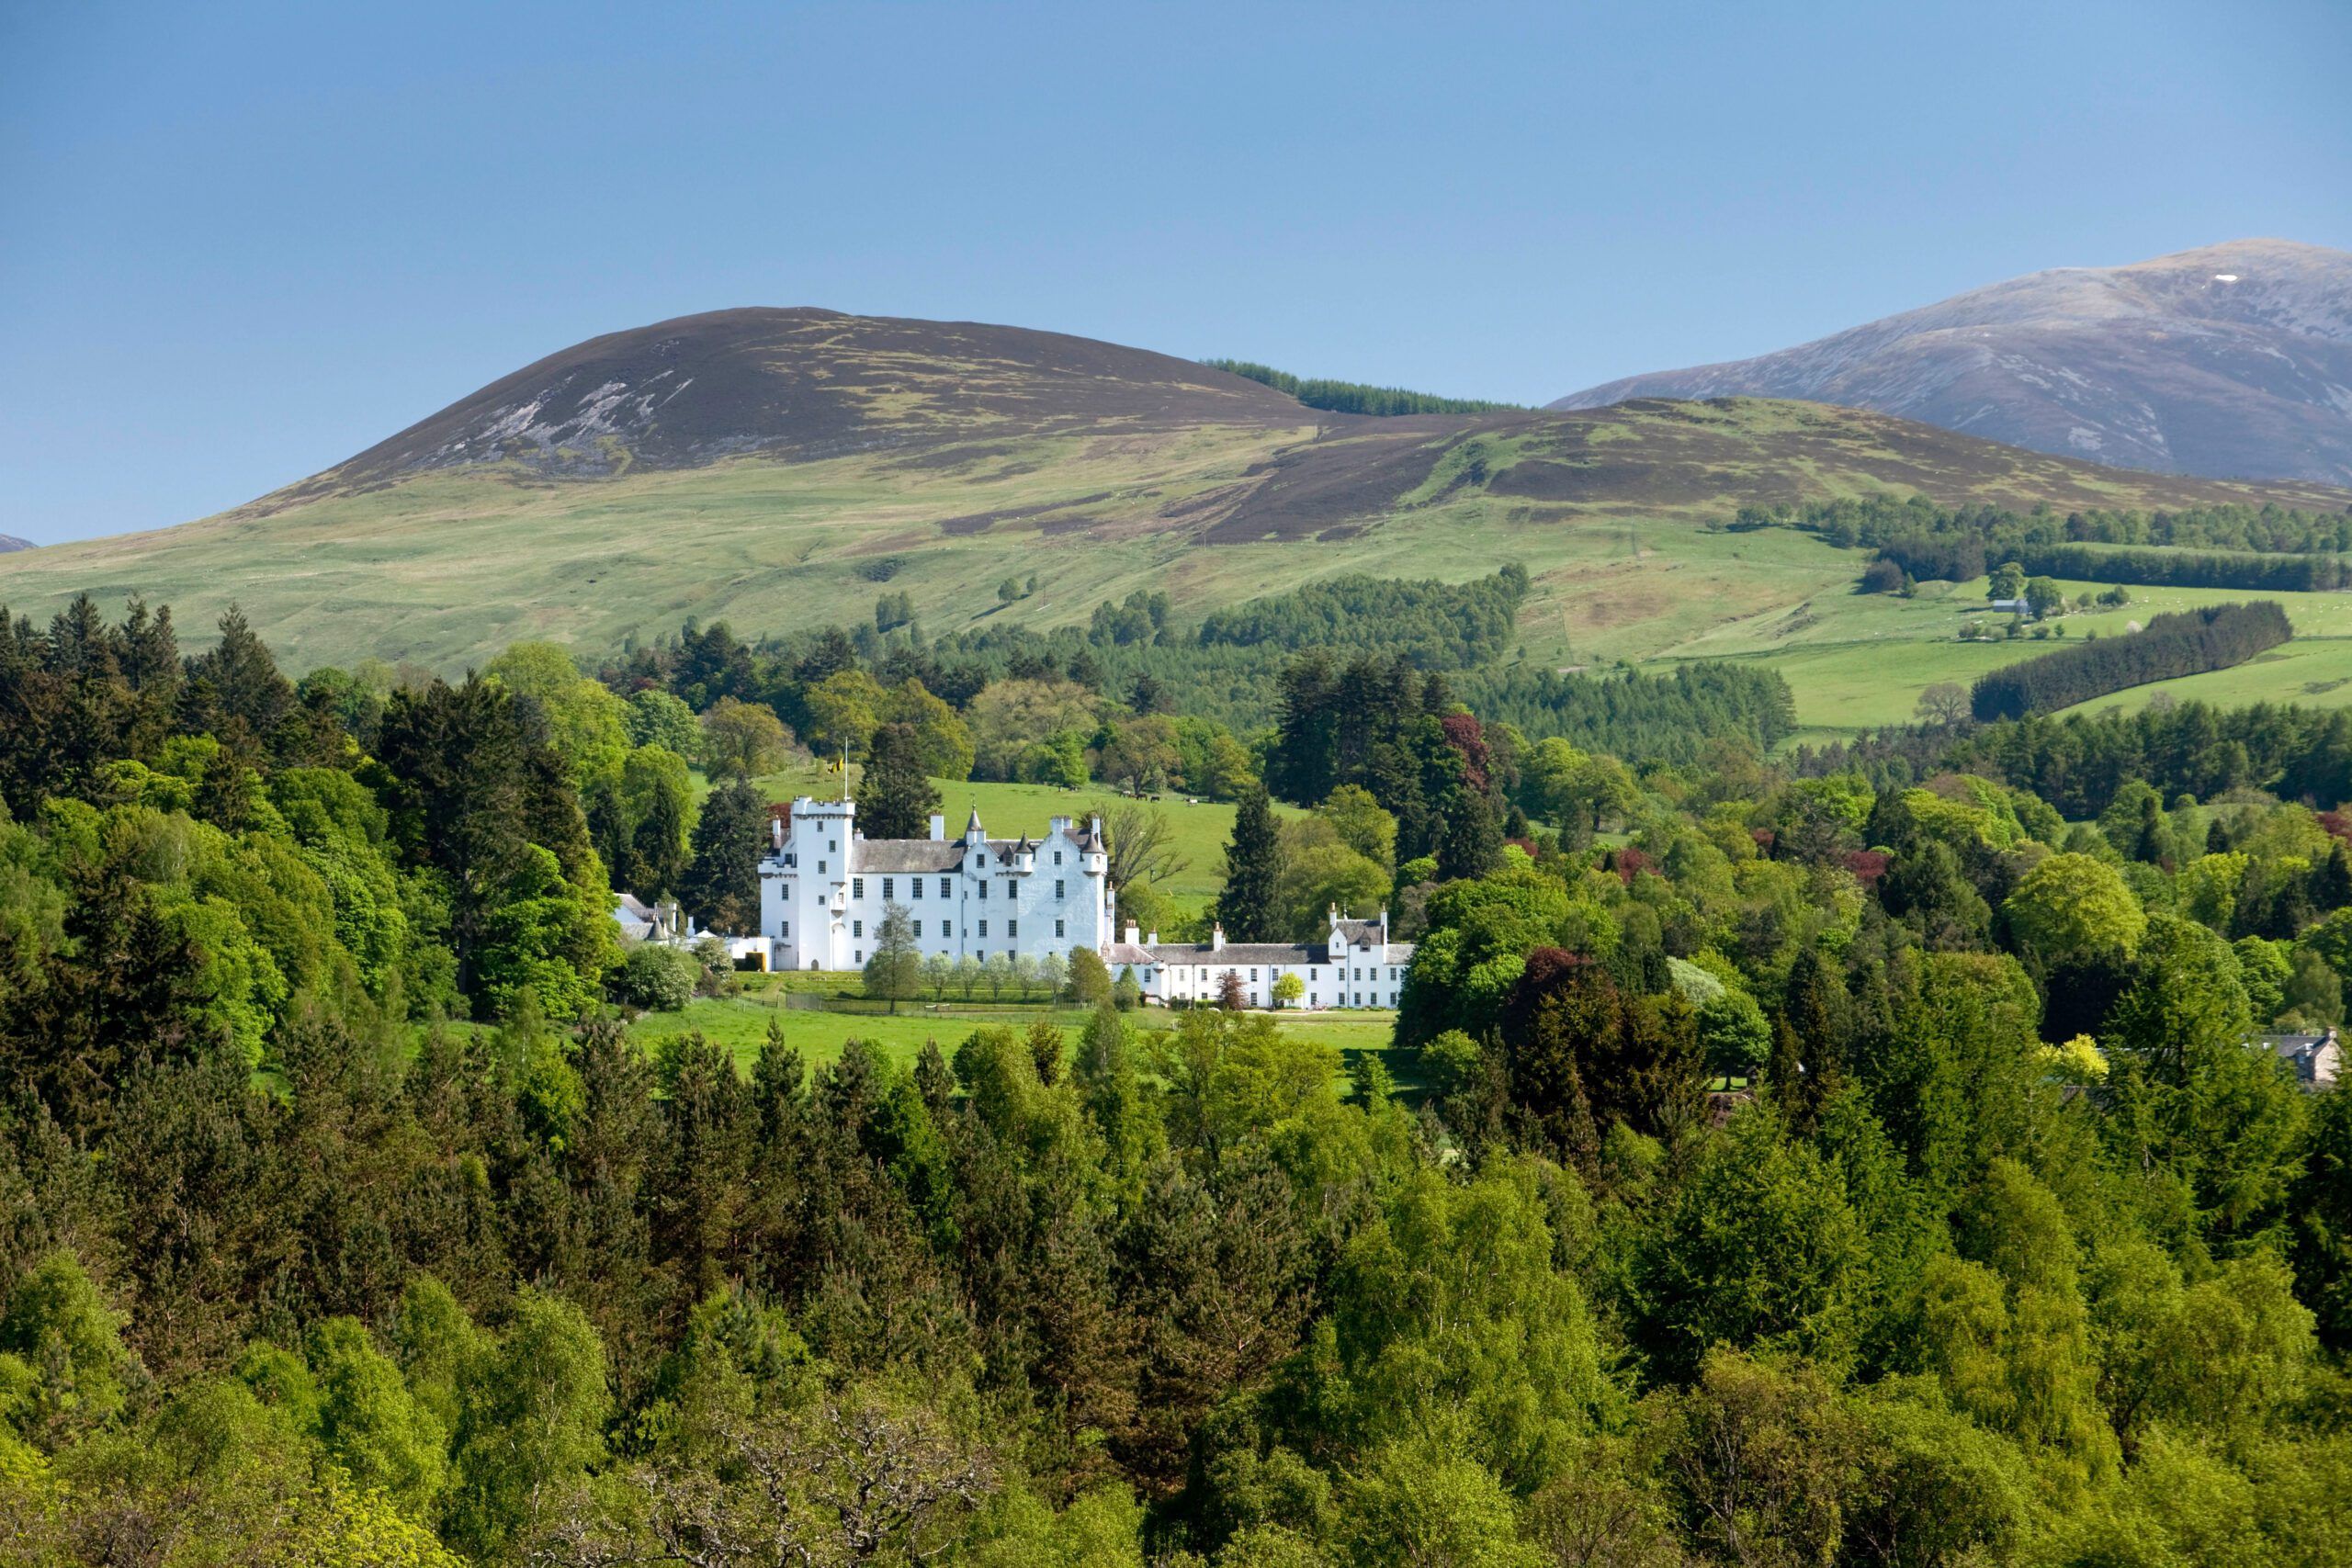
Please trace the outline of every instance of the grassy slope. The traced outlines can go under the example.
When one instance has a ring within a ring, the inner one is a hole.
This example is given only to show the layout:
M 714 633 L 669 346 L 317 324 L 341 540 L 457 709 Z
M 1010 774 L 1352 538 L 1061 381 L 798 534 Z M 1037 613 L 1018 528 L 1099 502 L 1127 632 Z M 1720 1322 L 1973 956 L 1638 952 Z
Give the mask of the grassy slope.
M 1954 639 L 1961 600 L 1858 598 L 1849 590 L 1863 558 L 1789 531 L 1710 531 L 1743 502 L 1925 489 L 1939 500 L 2154 505 L 2231 488 L 2070 465 L 1846 411 L 1746 400 L 1731 405 L 1652 405 L 1474 429 L 1442 422 L 1307 440 L 1312 431 L 1231 427 L 1004 442 L 944 454 L 847 457 L 799 465 L 754 460 L 562 484 L 509 473 L 439 474 L 262 516 L 244 510 L 164 532 L 0 556 L 0 604 L 40 616 L 85 588 L 111 603 L 134 591 L 174 605 L 192 642 L 235 599 L 295 668 L 368 656 L 413 659 L 453 673 L 516 637 L 548 637 L 592 653 L 674 629 L 685 617 L 727 618 L 747 636 L 860 619 L 881 590 L 856 568 L 890 556 L 926 629 L 977 627 L 1001 615 L 1041 626 L 1082 622 L 1098 602 L 1143 587 L 1168 591 L 1181 617 L 1340 573 L 1470 578 L 1516 559 L 1533 575 L 1516 658 L 1560 669 L 1724 656 L 1765 659 L 1787 671 L 1806 726 L 1825 731 L 1905 717 L 1925 684 L 1972 676 L 2039 645 L 1962 646 Z M 1426 482 L 1307 492 L 1316 506 L 1354 506 L 1352 536 L 1201 543 L 1216 502 L 1304 452 L 1301 472 L 1352 474 L 1346 452 L 1382 444 L 1430 468 Z M 2352 674 L 2352 642 L 2297 647 L 2247 669 L 2180 683 L 2182 691 L 2286 697 Z M 2290 605 L 2302 636 L 2351 632 L 2330 599 Z M 2145 592 L 2132 615 L 2239 594 Z M 1036 574 L 1041 592 L 1009 608 L 997 604 L 997 582 Z

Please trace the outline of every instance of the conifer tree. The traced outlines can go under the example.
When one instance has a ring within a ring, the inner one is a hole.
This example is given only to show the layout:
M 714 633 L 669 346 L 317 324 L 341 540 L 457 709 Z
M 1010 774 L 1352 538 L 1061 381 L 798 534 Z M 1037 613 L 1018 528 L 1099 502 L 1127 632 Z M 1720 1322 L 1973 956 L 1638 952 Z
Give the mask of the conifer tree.
M 759 914 L 758 861 L 762 852 L 765 817 L 756 791 L 741 778 L 713 794 L 707 802 L 693 834 L 693 855 L 678 890 L 684 908 L 705 927 L 730 932 L 749 932 L 756 927 Z
M 862 829 L 869 839 L 916 839 L 925 835 L 928 816 L 939 808 L 940 795 L 922 767 L 916 728 L 901 721 L 881 725 L 874 734 L 870 758 L 861 781 L 857 805 Z
M 1216 906 L 1217 918 L 1228 939 L 1238 942 L 1268 942 L 1280 940 L 1277 891 L 1280 871 L 1280 845 L 1268 795 L 1261 787 L 1245 795 L 1238 805 L 1232 839 L 1226 853 L 1226 886 Z

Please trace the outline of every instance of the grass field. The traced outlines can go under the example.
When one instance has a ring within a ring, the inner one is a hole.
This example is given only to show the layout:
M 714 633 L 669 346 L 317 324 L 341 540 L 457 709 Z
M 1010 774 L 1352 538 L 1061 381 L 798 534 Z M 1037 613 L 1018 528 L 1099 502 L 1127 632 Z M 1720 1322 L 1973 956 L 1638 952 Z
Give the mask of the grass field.
M 697 999 L 679 1013 L 645 1013 L 632 1026 L 631 1036 L 650 1050 L 665 1040 L 695 1032 L 731 1051 L 740 1068 L 748 1072 L 773 1023 L 812 1066 L 837 1060 L 845 1041 L 854 1038 L 875 1043 L 896 1063 L 910 1064 L 927 1041 L 935 1041 L 946 1055 L 978 1028 L 1004 1024 L 1025 1031 L 1037 1018 L 1051 1018 L 1071 1040 L 1087 1021 L 1085 1010 L 1054 1007 L 935 1012 L 917 1006 L 897 1016 L 859 1016 L 786 1008 L 782 1001 L 784 987 L 763 976 L 735 998 Z M 1408 1089 L 1418 1086 L 1409 1053 L 1396 1053 L 1392 1044 L 1394 1014 L 1367 1010 L 1315 1014 L 1275 1015 L 1284 1033 L 1325 1043 L 1347 1058 L 1368 1051 L 1389 1061 L 1391 1073 Z M 1133 1016 L 1147 1032 L 1172 1026 L 1170 1015 L 1155 1009 Z M 832 985 L 854 989 L 854 977 L 826 976 Z

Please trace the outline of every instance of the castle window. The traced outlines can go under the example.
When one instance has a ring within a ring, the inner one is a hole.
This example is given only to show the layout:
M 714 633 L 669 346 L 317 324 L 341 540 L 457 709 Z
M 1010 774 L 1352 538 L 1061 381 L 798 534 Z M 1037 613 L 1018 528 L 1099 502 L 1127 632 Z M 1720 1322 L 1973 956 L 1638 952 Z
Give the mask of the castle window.
M 853 937 L 862 938 L 862 920 L 853 920 Z
M 853 877 L 852 882 L 852 897 L 862 899 L 865 896 L 865 886 L 863 877 Z
M 1006 935 L 1009 940 L 1017 939 L 1017 919 L 1008 919 L 1006 923 Z
M 1055 934 L 1057 939 L 1062 938 L 1066 935 L 1066 921 L 1057 919 L 1055 923 Z
M 828 840 L 828 847 L 829 852 L 838 852 L 838 840 Z
M 978 933 L 979 938 L 984 939 L 988 936 L 988 922 L 984 919 L 978 921 Z
M 887 901 L 894 898 L 894 879 L 886 877 L 882 881 L 882 897 Z
M 982 901 L 986 901 L 988 895 L 988 885 L 984 879 L 978 886 L 978 897 Z
M 1014 880 L 1007 878 L 1004 885 L 1004 897 L 1009 901 L 1014 900 L 1017 897 L 1016 889 L 1018 886 Z
M 1053 862 L 1055 866 L 1059 867 L 1063 863 L 1062 852 L 1058 851 L 1054 852 Z
M 920 920 L 912 921 L 912 936 L 918 940 L 922 935 L 922 924 Z
M 824 874 L 827 870 L 827 863 L 823 860 L 820 860 L 817 868 L 820 875 Z
M 789 938 L 790 934 L 789 919 L 780 920 L 778 935 L 784 938 Z
M 1054 896 L 1057 901 L 1066 898 L 1066 889 L 1064 881 L 1056 879 Z
M 910 878 L 911 894 L 914 900 L 921 901 L 923 897 L 922 889 L 923 884 L 921 877 Z
M 950 878 L 942 876 L 939 880 L 938 888 L 938 896 L 942 898 L 947 898 L 952 897 Z

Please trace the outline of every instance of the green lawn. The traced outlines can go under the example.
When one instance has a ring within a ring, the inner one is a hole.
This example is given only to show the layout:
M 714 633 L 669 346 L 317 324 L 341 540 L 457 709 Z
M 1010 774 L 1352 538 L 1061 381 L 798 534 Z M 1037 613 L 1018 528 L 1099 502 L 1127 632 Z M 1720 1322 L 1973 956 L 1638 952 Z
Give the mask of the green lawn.
M 697 999 L 681 1012 L 642 1014 L 631 1028 L 631 1037 L 650 1050 L 663 1040 L 695 1032 L 731 1051 L 740 1069 L 748 1072 L 774 1022 L 813 1067 L 838 1059 L 844 1042 L 854 1037 L 877 1043 L 894 1063 L 911 1064 L 926 1041 L 935 1041 L 951 1056 L 956 1044 L 978 1028 L 1002 1024 L 1024 1030 L 1038 1018 L 1050 1018 L 1073 1040 L 1089 1017 L 1085 1010 L 1063 1007 L 933 1011 L 918 1003 L 898 1016 L 863 1016 L 790 1009 L 782 1004 L 783 987 L 762 984 L 731 998 Z M 1369 1010 L 1276 1016 L 1284 1032 L 1326 1043 L 1348 1057 L 1370 1051 L 1389 1059 L 1391 1074 L 1408 1089 L 1419 1081 L 1408 1062 L 1393 1048 L 1394 1013 Z M 1147 1032 L 1173 1026 L 1170 1013 L 1149 1008 L 1133 1016 Z

